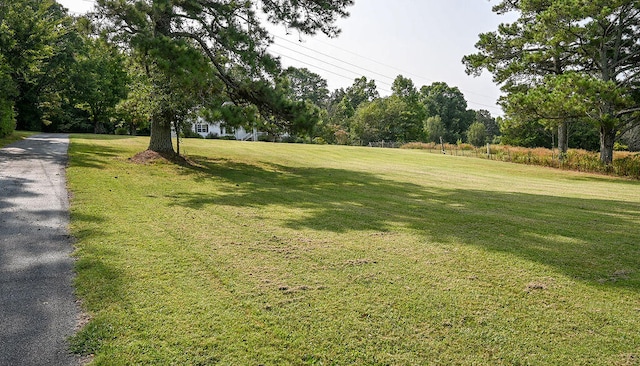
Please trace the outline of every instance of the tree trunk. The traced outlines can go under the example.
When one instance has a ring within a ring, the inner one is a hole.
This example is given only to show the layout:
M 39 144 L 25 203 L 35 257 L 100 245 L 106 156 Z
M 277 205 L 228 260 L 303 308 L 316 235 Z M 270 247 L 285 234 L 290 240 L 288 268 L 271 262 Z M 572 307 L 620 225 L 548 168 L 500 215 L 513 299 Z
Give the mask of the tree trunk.
M 170 153 L 174 154 L 175 152 L 173 148 L 171 134 L 171 121 L 169 117 L 168 119 L 166 111 L 165 114 L 155 115 L 151 123 L 151 132 L 150 141 L 148 149 L 156 152 L 165 153 Z
M 616 134 L 617 130 L 613 127 L 601 126 L 600 129 L 600 158 L 601 162 L 607 165 L 611 165 L 613 160 L 613 152 Z
M 558 127 L 558 138 L 559 160 L 563 161 L 566 156 L 568 149 L 568 125 L 567 121 L 562 121 Z

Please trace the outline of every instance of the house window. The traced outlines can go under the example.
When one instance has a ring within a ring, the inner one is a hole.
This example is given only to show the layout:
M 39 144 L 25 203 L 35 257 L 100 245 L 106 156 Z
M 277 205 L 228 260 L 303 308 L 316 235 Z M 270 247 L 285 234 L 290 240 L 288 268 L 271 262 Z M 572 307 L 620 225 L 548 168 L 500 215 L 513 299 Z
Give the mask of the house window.
M 207 133 L 209 132 L 209 128 L 208 124 L 202 124 L 198 123 L 196 124 L 195 125 L 195 132 L 200 133 Z

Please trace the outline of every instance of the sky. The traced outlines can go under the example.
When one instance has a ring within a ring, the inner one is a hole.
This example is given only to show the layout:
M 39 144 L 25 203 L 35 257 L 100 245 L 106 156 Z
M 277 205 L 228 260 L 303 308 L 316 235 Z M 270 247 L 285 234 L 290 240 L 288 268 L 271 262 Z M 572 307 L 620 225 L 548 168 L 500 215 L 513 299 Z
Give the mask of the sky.
M 348 9 L 350 16 L 337 22 L 338 27 L 342 30 L 338 37 L 332 39 L 323 35 L 309 36 L 299 34 L 294 30 L 288 30 L 283 26 L 269 28 L 275 40 L 269 51 L 281 58 L 283 66 L 304 67 L 326 79 L 330 91 L 352 85 L 354 80 L 362 76 L 375 80 L 381 96 L 390 95 L 392 81 L 399 75 L 410 78 L 417 88 L 436 82 L 445 82 L 450 86 L 459 88 L 465 96 L 469 109 L 486 109 L 495 117 L 503 114 L 496 102 L 500 94 L 499 88 L 492 80 L 491 74 L 485 71 L 480 77 L 468 76 L 461 61 L 462 56 L 476 52 L 475 45 L 480 33 L 496 30 L 500 23 L 514 21 L 513 15 L 497 15 L 490 10 L 499 0 L 356 0 L 354 5 Z M 85 13 L 93 8 L 94 0 L 57 0 L 75 15 Z

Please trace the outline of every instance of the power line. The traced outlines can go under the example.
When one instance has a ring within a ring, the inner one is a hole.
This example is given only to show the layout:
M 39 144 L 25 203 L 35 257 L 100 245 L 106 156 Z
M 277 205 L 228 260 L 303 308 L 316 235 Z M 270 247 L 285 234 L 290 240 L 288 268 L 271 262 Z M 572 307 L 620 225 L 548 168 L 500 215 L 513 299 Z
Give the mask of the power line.
M 288 55 L 283 54 L 273 50 L 271 52 L 281 57 L 285 57 L 286 58 L 303 64 L 320 70 L 324 71 L 351 81 L 353 81 L 355 78 L 343 75 L 313 64 L 295 58 Z M 385 92 L 391 93 L 391 91 L 387 89 L 376 86 L 376 88 Z M 379 82 L 382 84 L 389 85 L 385 83 L 378 80 L 372 79 L 375 82 Z M 353 73 L 357 75 L 355 72 L 346 70 Z M 321 62 L 323 60 L 317 60 Z M 334 65 L 328 64 L 334 66 Z
M 339 69 L 352 73 L 355 75 L 359 76 L 363 75 L 361 73 L 351 70 L 342 67 L 317 58 L 300 52 L 284 46 L 277 44 L 273 44 L 276 46 L 281 47 L 288 50 L 316 61 L 333 67 Z M 297 62 L 303 62 L 299 60 L 297 60 L 292 57 L 288 55 L 284 55 L 280 53 L 281 56 L 296 60 Z M 391 87 L 391 84 L 383 81 L 378 80 L 380 83 Z M 387 78 L 389 78 L 381 74 L 377 74 Z M 315 65 L 308 64 L 308 65 L 316 67 Z M 356 78 L 351 78 L 352 80 Z M 353 65 L 356 67 L 358 66 Z
M 324 41 L 323 41 L 314 37 L 314 41 L 316 41 L 327 46 L 329 46 L 360 58 L 394 70 L 406 75 L 415 77 L 432 83 L 436 81 L 435 80 L 400 69 L 394 66 L 383 63 L 376 60 L 359 54 Z M 490 98 L 489 96 L 465 89 L 458 88 L 465 93 L 474 95 L 486 98 Z M 470 101 L 469 103 L 471 103 L 489 108 L 498 109 L 496 105 L 491 106 L 484 104 Z M 288 41 L 290 42 L 295 44 L 295 42 Z M 319 53 L 319 51 L 314 51 Z
M 310 50 L 316 53 L 331 59 L 336 60 L 364 71 L 371 72 L 388 79 L 394 79 L 387 76 L 345 61 L 343 61 L 337 58 L 316 50 L 300 45 L 297 43 L 290 41 L 278 36 L 273 36 L 280 39 L 281 39 L 305 49 Z M 286 49 L 290 51 L 304 56 L 327 65 L 344 70 L 357 75 L 357 73 L 353 71 L 317 58 L 282 45 L 281 44 L 273 43 L 273 45 Z M 319 69 L 347 79 L 346 76 L 337 74 L 328 70 L 319 67 L 294 58 L 290 56 L 279 53 L 280 56 L 294 60 Z M 469 100 L 467 103 L 493 110 L 494 112 L 498 111 L 497 106 L 477 102 Z M 346 52 L 351 53 L 360 57 L 397 70 L 402 72 L 402 70 L 396 68 L 356 54 L 345 50 Z M 379 83 L 391 87 L 391 84 L 378 80 Z M 391 93 L 391 91 L 380 88 L 380 90 Z M 335 46 L 336 49 L 342 49 L 339 47 Z M 484 94 L 479 96 L 487 97 Z M 470 94 L 476 94 L 475 92 Z
M 388 76 L 377 72 L 372 70 L 367 69 L 360 66 L 326 54 L 308 47 L 306 47 L 298 43 L 290 41 L 285 38 L 275 35 L 273 37 L 283 40 L 287 42 L 321 55 L 328 58 L 332 59 L 357 68 L 379 76 L 393 80 L 394 78 Z M 279 46 L 284 48 L 284 46 L 280 45 Z M 277 45 L 279 44 L 273 43 Z

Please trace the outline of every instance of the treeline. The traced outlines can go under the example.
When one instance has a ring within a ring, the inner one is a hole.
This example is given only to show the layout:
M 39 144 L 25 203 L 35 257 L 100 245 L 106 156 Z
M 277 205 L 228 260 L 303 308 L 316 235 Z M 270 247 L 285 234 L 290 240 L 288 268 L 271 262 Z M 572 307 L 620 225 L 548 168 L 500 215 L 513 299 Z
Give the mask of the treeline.
M 292 88 L 291 98 L 313 102 L 322 111 L 322 118 L 307 135 L 314 141 L 335 144 L 364 145 L 386 141 L 390 143 L 429 142 L 456 144 L 467 143 L 480 147 L 487 143 L 504 144 L 527 147 L 552 147 L 556 138 L 554 130 L 535 120 L 527 124 L 501 117 L 493 117 L 489 111 L 483 109 L 477 110 L 470 109 L 463 93 L 456 86 L 450 86 L 443 82 L 437 82 L 417 88 L 411 79 L 398 75 L 392 85 L 392 95 L 380 97 L 374 81 L 363 77 L 356 79 L 350 87 L 338 89 L 329 93 L 326 82 L 318 75 L 306 69 L 288 68 L 285 73 Z M 595 151 L 599 148 L 598 129 L 592 124 L 574 124 L 569 131 L 570 136 L 569 147 Z
M 65 8 L 53 0 L 4 1 L 0 6 L 0 135 L 7 135 L 14 129 L 44 131 L 66 131 L 108 133 L 114 131 L 115 105 L 127 96 L 127 89 L 130 81 L 126 67 L 126 58 L 118 49 L 93 33 L 91 24 L 87 19 L 70 17 Z

